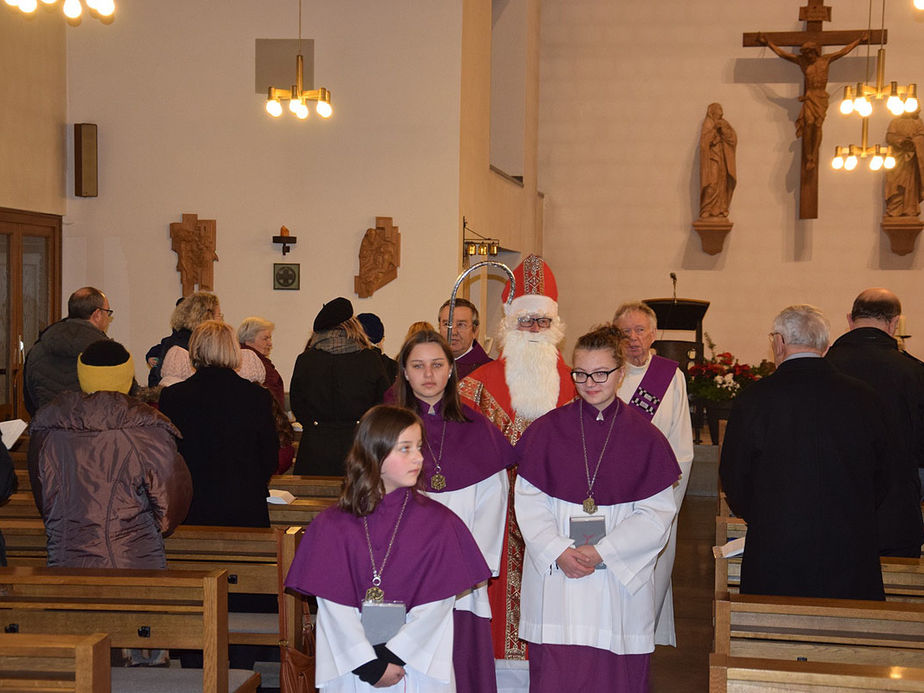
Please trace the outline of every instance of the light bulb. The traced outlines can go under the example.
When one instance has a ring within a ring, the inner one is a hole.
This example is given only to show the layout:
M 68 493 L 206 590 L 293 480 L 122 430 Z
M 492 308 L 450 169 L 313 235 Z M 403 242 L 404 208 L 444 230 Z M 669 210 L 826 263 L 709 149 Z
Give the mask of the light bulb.
M 845 170 L 850 171 L 854 170 L 856 168 L 858 161 L 857 157 L 854 155 L 849 155 L 846 159 L 844 165 Z
M 108 17 L 114 14 L 115 9 L 115 5 L 113 0 L 97 0 L 96 10 L 98 14 L 104 17 Z
M 82 6 L 79 0 L 65 0 L 63 7 L 63 12 L 67 18 L 74 19 L 80 17 L 82 10 Z
M 88 8 L 95 10 L 97 9 L 98 4 L 99 0 L 85 0 L 85 4 L 86 4 Z
M 861 117 L 868 117 L 872 112 L 872 106 L 870 102 L 865 98 L 863 98 L 857 109 Z
M 31 13 L 35 11 L 37 7 L 37 0 L 19 0 L 18 6 L 21 11 L 25 13 Z
M 890 96 L 887 101 L 887 108 L 893 115 L 897 116 L 901 115 L 904 111 L 904 104 L 898 96 Z
M 328 102 L 324 101 L 318 101 L 316 107 L 316 111 L 318 115 L 324 118 L 329 118 L 332 114 L 332 106 Z
M 309 111 L 308 107 L 304 103 L 298 102 L 298 105 L 295 114 L 298 118 L 303 120 L 309 117 Z
M 877 154 L 872 157 L 870 161 L 869 166 L 870 170 L 875 171 L 880 170 L 883 166 L 884 160 L 882 156 Z
M 913 0 L 913 5 L 916 9 L 920 10 L 924 10 L 924 0 Z
M 269 99 L 271 100 L 267 100 L 265 108 L 266 108 L 267 113 L 274 117 L 280 117 L 283 111 L 281 103 L 277 100 Z
M 58 1 L 56 0 L 42 0 L 43 3 L 49 5 L 55 4 Z
M 905 102 L 904 107 L 905 112 L 912 113 L 918 110 L 918 100 L 912 96 L 907 98 Z
M 896 164 L 894 157 L 888 154 L 884 159 L 884 168 L 890 170 L 894 168 Z
M 18 7 L 19 5 L 19 0 L 5 0 L 6 4 L 12 7 Z
M 288 108 L 292 114 L 297 114 L 299 105 L 300 103 L 298 99 L 291 98 L 288 103 Z
M 840 105 L 840 112 L 844 115 L 848 115 L 853 112 L 854 108 L 854 104 L 852 100 L 848 99 L 843 99 Z
M 838 170 L 842 169 L 844 166 L 844 158 L 839 155 L 834 157 L 831 164 L 833 169 Z

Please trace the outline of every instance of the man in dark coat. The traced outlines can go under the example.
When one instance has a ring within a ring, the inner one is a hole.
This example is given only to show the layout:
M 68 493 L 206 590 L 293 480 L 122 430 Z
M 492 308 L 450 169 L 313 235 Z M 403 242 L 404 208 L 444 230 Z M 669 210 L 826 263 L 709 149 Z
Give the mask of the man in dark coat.
M 902 305 L 894 293 L 885 288 L 872 288 L 864 291 L 856 298 L 847 319 L 850 330 L 835 341 L 826 357 L 838 370 L 866 382 L 881 395 L 895 452 L 888 465 L 888 493 L 879 513 L 879 546 L 881 555 L 918 558 L 921 554 L 921 545 L 924 540 L 924 524 L 920 510 L 921 489 L 918 468 L 924 466 L 924 364 L 899 349 L 895 337 Z
M 24 367 L 25 399 L 26 408 L 31 415 L 61 392 L 66 391 L 81 392 L 77 372 L 77 358 L 86 347 L 93 343 L 106 338 L 106 332 L 112 321 L 113 312 L 105 294 L 93 287 L 82 287 L 70 295 L 68 302 L 68 317 L 51 325 L 44 330 L 28 353 Z
M 749 524 L 741 572 L 741 593 L 880 600 L 884 598 L 878 549 L 876 511 L 885 494 L 885 469 L 891 449 L 879 397 L 865 383 L 840 373 L 822 357 L 828 346 L 829 323 L 813 306 L 797 305 L 784 310 L 775 318 L 771 339 L 777 371 L 748 388 L 736 399 L 726 430 L 719 473 L 731 509 Z

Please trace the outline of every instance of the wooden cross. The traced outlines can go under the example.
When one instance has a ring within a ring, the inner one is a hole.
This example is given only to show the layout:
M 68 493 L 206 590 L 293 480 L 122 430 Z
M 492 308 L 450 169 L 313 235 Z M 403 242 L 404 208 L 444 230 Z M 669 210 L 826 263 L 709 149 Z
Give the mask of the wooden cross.
M 803 95 L 799 99 L 804 103 L 796 122 L 797 136 L 802 139 L 799 214 L 800 219 L 813 219 L 818 217 L 818 178 L 819 152 L 822 135 L 822 125 L 828 106 L 828 95 L 826 91 L 829 63 L 848 53 L 861 43 L 885 43 L 887 38 L 886 30 L 849 30 L 825 31 L 822 23 L 831 21 L 831 7 L 823 5 L 823 0 L 808 0 L 808 4 L 799 8 L 799 20 L 805 22 L 805 31 L 759 32 L 744 33 L 742 46 L 747 47 L 768 46 L 779 56 L 798 65 L 803 72 L 805 78 Z M 823 46 L 840 45 L 844 47 L 838 51 L 823 54 Z M 779 46 L 797 46 L 801 48 L 799 55 L 782 50 Z

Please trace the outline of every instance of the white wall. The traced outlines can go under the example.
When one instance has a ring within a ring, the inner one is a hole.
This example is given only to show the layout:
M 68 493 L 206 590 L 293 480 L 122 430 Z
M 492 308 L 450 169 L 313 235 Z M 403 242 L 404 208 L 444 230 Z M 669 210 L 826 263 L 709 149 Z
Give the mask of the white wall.
M 339 295 L 351 297 L 357 312 L 378 312 L 387 326 L 386 351 L 396 351 L 410 321 L 432 318 L 456 277 L 459 206 L 459 149 L 461 9 L 458 2 L 304 2 L 303 35 L 315 39 L 316 83 L 331 89 L 335 113 L 331 121 L 300 122 L 286 115 L 274 121 L 264 113 L 264 98 L 254 93 L 254 38 L 296 38 L 298 2 L 179 0 L 121 0 L 114 24 L 87 23 L 68 36 L 68 121 L 99 124 L 100 197 L 69 200 L 64 229 L 63 293 L 88 283 L 106 290 L 117 315 L 109 334 L 127 344 L 139 365 L 144 351 L 168 332 L 168 318 L 180 290 L 175 254 L 170 250 L 169 225 L 186 212 L 217 220 L 218 239 L 215 287 L 229 323 L 257 313 L 277 323 L 273 360 L 287 381 L 321 303 Z M 364 300 L 352 292 L 360 240 L 377 216 L 392 216 L 402 235 L 402 261 L 398 279 Z M 301 263 L 301 291 L 272 291 L 272 264 L 284 260 L 270 239 L 284 223 L 299 240 L 285 261 Z
M 880 229 L 883 173 L 836 173 L 827 166 L 836 144 L 860 143 L 860 124 L 836 112 L 843 85 L 863 78 L 865 47 L 832 65 L 828 91 L 833 97 L 824 128 L 818 220 L 798 221 L 798 147 L 793 124 L 803 83 L 799 68 L 776 57 L 766 48 L 742 48 L 742 32 L 799 30 L 798 2 L 695 2 L 617 3 L 606 0 L 547 0 L 543 3 L 540 78 L 539 189 L 546 193 L 544 252 L 559 281 L 561 315 L 569 326 L 568 345 L 592 324 L 609 319 L 618 303 L 635 298 L 671 296 L 670 271 L 679 274 L 679 296 L 712 301 L 704 326 L 719 346 L 751 362 L 769 355 L 766 336 L 773 316 L 784 306 L 798 302 L 815 303 L 830 316 L 834 337 L 846 330 L 845 317 L 856 294 L 867 286 L 890 286 L 903 300 L 912 352 L 924 357 L 924 302 L 921 298 L 922 241 L 911 256 L 895 256 Z M 718 100 L 738 134 L 738 184 L 729 215 L 735 225 L 720 256 L 705 256 L 691 224 L 698 214 L 698 136 L 707 104 Z M 914 11 L 910 2 L 888 3 L 885 23 L 889 33 L 886 79 L 924 84 L 924 13 Z M 861 0 L 833 3 L 832 29 L 866 29 L 868 4 Z M 871 142 L 883 142 L 888 119 L 880 116 L 870 124 Z

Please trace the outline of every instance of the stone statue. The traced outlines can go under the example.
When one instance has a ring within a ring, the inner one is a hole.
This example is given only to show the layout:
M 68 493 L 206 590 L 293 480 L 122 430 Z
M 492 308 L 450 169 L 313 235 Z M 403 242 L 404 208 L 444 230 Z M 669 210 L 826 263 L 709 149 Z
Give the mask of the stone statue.
M 170 224 L 171 247 L 177 254 L 177 269 L 180 273 L 183 297 L 188 296 L 197 290 L 213 291 L 213 262 L 219 260 L 215 251 L 217 226 L 215 220 L 198 219 L 197 214 L 182 214 L 182 222 Z
M 390 217 L 376 217 L 376 227 L 367 229 L 360 246 L 359 257 L 359 274 L 354 277 L 354 290 L 360 298 L 369 297 L 377 290 L 397 277 L 397 270 L 400 265 L 400 234 L 397 226 L 394 226 Z
M 822 136 L 822 128 L 829 102 L 829 96 L 826 90 L 830 63 L 846 55 L 867 38 L 867 33 L 838 50 L 825 55 L 815 41 L 807 41 L 802 44 L 799 55 L 785 51 L 761 33 L 758 37 L 759 44 L 767 46 L 780 57 L 798 65 L 804 74 L 804 92 L 800 99 L 802 106 L 796 122 L 796 135 L 803 139 L 803 162 L 807 171 L 816 168 Z
M 737 135 L 731 125 L 724 119 L 722 106 L 718 103 L 712 103 L 708 107 L 702 126 L 700 141 L 700 219 L 728 217 L 730 204 L 736 183 L 736 157 Z
M 920 109 L 910 113 L 904 113 L 891 121 L 886 134 L 886 143 L 891 146 L 896 163 L 894 168 L 885 172 L 885 217 L 913 217 L 917 220 L 920 210 L 920 204 L 924 199 L 924 189 L 921 184 L 924 179 L 924 125 L 920 117 Z

